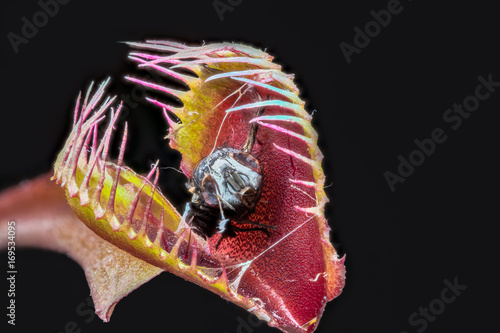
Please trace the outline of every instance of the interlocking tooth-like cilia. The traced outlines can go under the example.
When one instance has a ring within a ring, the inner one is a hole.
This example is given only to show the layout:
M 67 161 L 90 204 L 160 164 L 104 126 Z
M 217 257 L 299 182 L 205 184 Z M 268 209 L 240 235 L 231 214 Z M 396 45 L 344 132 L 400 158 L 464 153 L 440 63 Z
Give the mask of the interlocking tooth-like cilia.
M 275 228 L 268 239 L 257 233 L 242 233 L 222 241 L 219 249 L 215 251 L 212 244 L 218 240 L 205 240 L 197 236 L 157 187 L 159 171 L 157 162 L 147 176 L 141 176 L 123 164 L 128 128 L 125 123 L 117 164 L 109 160 L 110 141 L 122 109 L 115 97 L 104 97 L 110 79 L 105 80 L 94 92 L 92 84 L 83 100 L 77 99 L 73 129 L 54 166 L 54 179 L 65 189 L 68 201 L 79 218 L 99 236 L 136 257 L 197 284 L 241 306 L 284 332 L 312 332 L 316 327 L 327 302 L 340 294 L 344 283 L 344 258 L 339 258 L 329 240 L 330 229 L 323 214 L 324 206 L 328 201 L 324 191 L 325 178 L 321 167 L 322 155 L 317 145 L 317 134 L 310 125 L 311 116 L 305 110 L 292 76 L 282 73 L 280 66 L 272 62 L 272 57 L 266 53 L 244 45 L 224 43 L 193 47 L 174 42 L 153 40 L 142 43 L 129 43 L 133 48 L 145 50 L 130 52 L 129 59 L 137 63 L 139 69 L 147 69 L 159 76 L 176 79 L 190 89 L 184 91 L 130 75 L 125 77 L 128 81 L 181 100 L 183 107 L 174 107 L 167 102 L 148 97 L 147 101 L 161 108 L 169 126 L 170 145 L 182 153 L 181 169 L 188 178 L 192 177 L 196 163 L 222 145 L 241 147 L 252 123 L 258 124 L 259 128 L 253 152 L 263 167 L 264 185 L 261 199 L 249 217 L 253 221 L 270 224 Z M 99 128 L 108 116 L 108 123 L 102 137 L 97 136 Z
M 74 207 L 78 207 L 75 211 L 82 221 L 100 236 L 137 257 L 149 263 L 174 273 L 214 291 L 242 306 L 255 308 L 258 314 L 258 308 L 252 300 L 237 295 L 237 281 L 243 274 L 238 274 L 236 278 L 229 280 L 225 269 L 242 269 L 245 265 L 224 268 L 203 248 L 197 244 L 205 242 L 189 230 L 174 207 L 166 200 L 157 187 L 159 171 L 157 162 L 148 175 L 143 177 L 122 165 L 127 135 L 127 127 L 126 123 L 117 165 L 107 160 L 112 133 L 120 112 L 120 105 L 116 113 L 111 110 L 109 123 L 99 144 L 96 135 L 99 125 L 106 116 L 116 98 L 108 98 L 96 109 L 102 98 L 109 78 L 94 93 L 90 103 L 84 103 L 79 112 L 75 112 L 76 117 L 73 130 L 55 164 L 55 173 L 53 178 L 66 189 L 69 202 Z M 151 183 L 151 178 L 154 173 L 155 179 Z M 262 313 L 263 318 L 268 316 Z

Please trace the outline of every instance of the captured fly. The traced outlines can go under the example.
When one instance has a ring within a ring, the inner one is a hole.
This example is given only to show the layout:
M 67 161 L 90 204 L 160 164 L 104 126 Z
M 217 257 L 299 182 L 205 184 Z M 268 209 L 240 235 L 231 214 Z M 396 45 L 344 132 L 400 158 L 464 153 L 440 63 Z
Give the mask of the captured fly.
M 216 248 L 224 237 L 236 237 L 236 232 L 263 231 L 269 236 L 268 229 L 273 229 L 274 227 L 244 219 L 253 209 L 259 200 L 262 189 L 262 171 L 259 161 L 250 154 L 254 144 L 257 130 L 257 124 L 253 123 L 248 136 L 242 149 L 224 147 L 215 150 L 198 163 L 192 178 L 187 184 L 188 189 L 193 195 L 191 200 L 186 209 L 185 216 L 185 221 L 192 227 L 194 232 L 206 239 L 211 237 L 218 233 L 222 235 L 215 247 Z M 251 228 L 240 228 L 237 224 L 249 224 L 255 226 Z M 257 113 L 262 113 L 263 109 Z

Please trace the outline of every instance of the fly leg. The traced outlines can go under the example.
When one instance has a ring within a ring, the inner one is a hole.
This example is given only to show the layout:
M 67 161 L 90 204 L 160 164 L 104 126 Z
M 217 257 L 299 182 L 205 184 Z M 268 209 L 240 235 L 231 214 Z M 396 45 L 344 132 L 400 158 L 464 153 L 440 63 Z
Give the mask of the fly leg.
M 217 242 L 215 246 L 215 251 L 223 239 L 227 237 L 233 237 L 237 236 L 236 232 L 244 232 L 261 231 L 265 233 L 270 238 L 270 234 L 269 229 L 275 230 L 276 227 L 248 220 L 242 220 L 235 223 L 244 224 L 249 224 L 257 227 L 251 228 L 241 228 L 230 223 L 227 225 L 225 231 L 221 233 L 221 237 Z
M 253 148 L 255 141 L 258 128 L 258 124 L 256 123 L 252 123 L 250 130 L 244 145 L 242 149 L 243 152 L 250 154 Z M 256 112 L 255 118 L 261 115 L 265 109 L 266 108 L 263 108 Z
M 245 143 L 242 149 L 243 152 L 250 154 L 253 148 L 254 143 L 255 143 L 257 131 L 258 129 L 258 124 L 256 123 L 252 123 L 250 130 Z M 259 117 L 264 111 L 265 107 L 260 109 L 255 113 L 255 117 Z M 259 100 L 262 100 L 262 98 L 260 94 L 259 94 L 257 90 L 255 90 Z
M 241 220 L 236 223 L 243 224 L 249 224 L 257 227 L 253 228 L 249 228 L 245 229 L 232 225 L 233 229 L 239 232 L 256 231 L 262 231 L 266 233 L 267 237 L 270 237 L 270 234 L 269 229 L 274 230 L 277 228 L 274 226 L 268 225 L 256 222 L 249 220 Z

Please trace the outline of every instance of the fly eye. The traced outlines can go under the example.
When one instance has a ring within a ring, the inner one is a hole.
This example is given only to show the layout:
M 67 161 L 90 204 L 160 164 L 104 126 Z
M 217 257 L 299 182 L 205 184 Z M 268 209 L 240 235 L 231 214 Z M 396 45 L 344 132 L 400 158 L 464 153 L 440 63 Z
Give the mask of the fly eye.
M 218 187 L 216 182 L 213 178 L 213 177 L 208 174 L 204 177 L 204 178 L 202 182 L 202 196 L 206 204 L 210 206 L 216 207 L 218 206 L 217 189 Z
M 260 173 L 260 165 L 257 159 L 251 155 L 247 153 L 242 152 L 232 153 L 231 155 L 235 161 L 236 161 L 242 165 L 245 166 L 258 173 Z

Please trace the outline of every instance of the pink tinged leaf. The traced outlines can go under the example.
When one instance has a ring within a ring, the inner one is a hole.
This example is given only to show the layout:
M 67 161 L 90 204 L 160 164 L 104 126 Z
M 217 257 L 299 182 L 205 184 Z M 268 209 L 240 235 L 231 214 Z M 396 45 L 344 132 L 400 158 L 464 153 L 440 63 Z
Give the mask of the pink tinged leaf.
M 145 178 L 122 165 L 126 142 L 126 125 L 117 164 L 108 160 L 109 144 L 121 107 L 111 115 L 102 139 L 98 144 L 98 127 L 115 98 L 103 97 L 109 78 L 92 93 L 92 84 L 81 104 L 81 94 L 76 103 L 74 126 L 54 166 L 54 179 L 62 186 L 71 207 L 82 222 L 80 226 L 87 234 L 72 226 L 46 229 L 55 244 L 40 240 L 37 244 L 68 253 L 84 267 L 101 318 L 108 320 L 117 301 L 136 287 L 162 270 L 167 270 L 222 296 L 286 332 L 311 332 L 316 328 L 326 303 L 341 293 L 345 276 L 344 259 L 339 259 L 329 240 L 329 228 L 323 215 L 323 209 L 327 199 L 323 189 L 324 177 L 321 167 L 322 156 L 316 144 L 317 135 L 310 125 L 310 116 L 304 109 L 291 75 L 284 74 L 267 53 L 246 46 L 226 43 L 192 47 L 168 41 L 149 41 L 145 43 L 130 43 L 133 47 L 155 51 L 162 55 L 132 52 L 129 58 L 138 63 L 138 67 L 158 70 L 160 74 L 183 81 L 189 85 L 190 91 L 180 91 L 127 76 L 128 81 L 180 98 L 183 108 L 174 108 L 162 102 L 150 99 L 152 103 L 161 107 L 170 126 L 171 146 L 181 151 L 183 158 L 181 168 L 189 178 L 196 163 L 224 142 L 236 146 L 243 141 L 252 123 L 260 124 L 255 152 L 268 177 L 260 203 L 248 218 L 277 227 L 268 239 L 253 232 L 224 240 L 217 251 L 213 247 L 219 235 L 205 241 L 193 232 L 157 187 L 159 172 L 157 164 Z M 25 212 L 33 221 L 36 213 L 47 211 L 47 216 L 64 215 L 64 220 L 76 222 L 76 217 L 67 210 L 56 213 L 47 205 L 40 207 L 33 204 L 35 211 Z M 128 270 L 132 274 L 123 277 L 125 284 L 105 295 L 101 290 L 118 282 L 108 277 L 116 272 L 126 274 Z M 98 251 L 85 248 L 85 242 L 93 243 L 96 238 L 96 249 L 113 248 L 107 258 Z M 191 69 L 199 77 L 183 76 L 175 68 Z M 177 115 L 183 124 L 174 123 L 167 110 Z M 61 197 L 54 202 L 63 202 L 61 189 L 54 186 L 53 191 Z M 20 201 L 20 196 L 0 196 L 0 208 L 6 197 Z M 263 100 L 249 93 L 255 91 L 270 98 Z M 265 108 L 265 114 L 255 118 L 255 110 Z M 13 212 L 23 221 L 23 214 L 19 209 Z M 119 251 L 96 235 L 117 246 Z M 69 246 L 64 240 L 70 238 L 74 241 Z M 43 202 L 40 194 L 33 202 Z M 94 232 L 89 234 L 83 223 Z M 36 194 L 35 186 L 28 191 Z
M 84 225 L 75 215 L 67 202 L 64 191 L 55 183 L 50 181 L 50 175 L 43 175 L 32 180 L 24 182 L 17 186 L 0 193 L 0 247 L 5 250 L 7 238 L 6 234 L 8 221 L 16 221 L 16 246 L 20 248 L 42 248 L 66 254 L 78 263 L 83 269 L 88 282 L 97 314 L 104 321 L 108 322 L 117 303 L 131 292 L 161 273 L 163 270 L 147 263 L 110 244 L 99 237 Z
M 76 185 L 77 192 L 70 194 L 67 185 L 63 184 L 69 203 L 79 218 L 98 235 L 122 249 L 162 269 L 170 271 L 188 280 L 201 285 L 246 308 L 254 306 L 254 302 L 237 294 L 236 290 L 230 289 L 234 284 L 234 278 L 222 274 L 223 270 L 219 262 L 208 253 L 208 247 L 205 241 L 196 235 L 181 221 L 177 212 L 156 188 L 159 174 L 157 164 L 146 178 L 121 165 L 125 146 L 125 134 L 123 139 L 117 164 L 106 161 L 111 134 L 120 109 L 115 116 L 111 110 L 111 118 L 95 155 L 96 163 L 87 163 L 88 155 L 79 153 L 80 160 L 71 159 L 69 164 L 65 163 L 64 156 L 69 155 L 74 156 L 78 146 L 73 144 L 89 136 L 88 131 L 95 130 L 95 119 L 102 113 L 95 114 L 85 122 L 85 113 L 80 113 L 80 118 L 77 123 L 82 125 L 74 129 L 54 166 L 55 173 L 53 178 L 60 184 L 62 178 L 71 178 Z M 83 190 L 88 191 L 89 200 L 83 206 L 78 193 Z M 84 187 L 84 182 L 90 171 L 90 186 Z M 149 181 L 154 172 L 156 174 L 154 182 Z M 72 175 L 76 165 L 76 176 Z
M 273 58 L 244 45 L 222 43 L 192 48 L 175 52 L 171 49 L 166 56 L 142 54 L 143 61 L 139 68 L 161 64 L 165 69 L 186 68 L 196 73 L 200 79 L 189 84 L 191 91 L 180 97 L 185 107 L 176 110 L 175 114 L 182 119 L 183 124 L 169 131 L 170 146 L 180 151 L 183 156 L 181 167 L 187 177 L 191 177 L 196 163 L 222 144 L 238 148 L 244 141 L 251 123 L 260 124 L 255 151 L 268 179 L 261 198 L 262 205 L 258 205 L 248 219 L 262 223 L 269 223 L 277 227 L 267 245 L 253 233 L 224 240 L 218 250 L 211 249 L 224 264 L 223 276 L 236 276 L 228 286 L 240 295 L 255 301 L 256 306 L 246 309 L 257 312 L 260 318 L 286 332 L 311 332 L 316 328 L 326 303 L 342 291 L 345 276 L 344 259 L 339 259 L 329 240 L 330 229 L 323 215 L 324 206 L 328 200 L 323 190 L 324 180 L 321 165 L 322 155 L 317 146 L 317 135 L 310 123 L 311 117 L 303 108 L 304 102 L 298 98 L 299 91 L 292 80 L 293 76 L 280 72 L 280 66 L 270 62 Z M 153 88 L 161 92 L 163 88 L 146 82 L 135 82 Z M 262 98 L 246 95 L 251 89 L 258 92 Z M 220 237 L 214 236 L 208 243 L 215 244 Z M 264 113 L 255 118 L 256 111 L 264 108 Z M 155 44 L 149 48 L 162 53 Z M 164 103 L 154 103 L 167 111 Z M 169 70 L 161 73 L 169 77 Z M 168 113 L 163 111 L 168 122 Z

